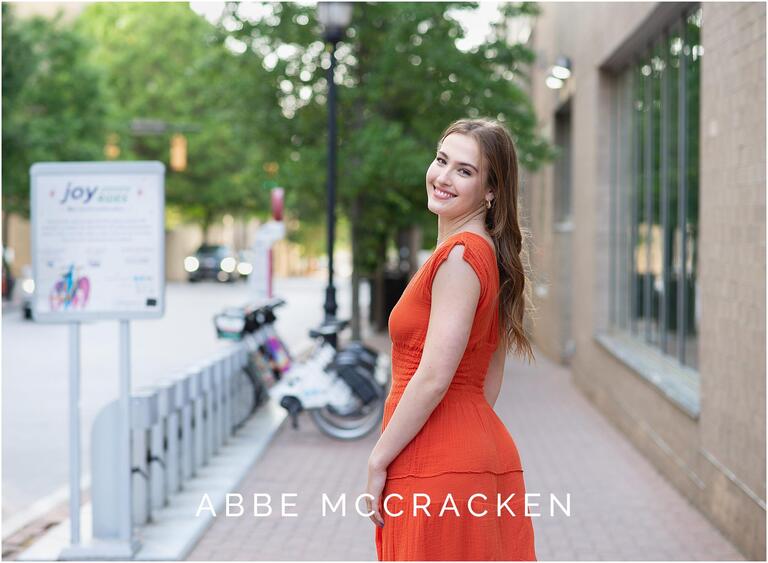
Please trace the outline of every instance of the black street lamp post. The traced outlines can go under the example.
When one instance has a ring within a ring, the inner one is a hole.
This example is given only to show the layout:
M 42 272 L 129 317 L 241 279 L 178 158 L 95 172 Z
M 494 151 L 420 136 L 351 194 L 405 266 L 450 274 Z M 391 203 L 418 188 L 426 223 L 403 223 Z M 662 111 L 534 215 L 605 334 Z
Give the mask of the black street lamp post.
M 328 154 L 327 209 L 327 235 L 328 269 L 329 275 L 324 308 L 325 312 L 325 321 L 335 320 L 337 308 L 333 278 L 333 259 L 335 232 L 335 197 L 336 175 L 336 148 L 337 142 L 336 119 L 336 90 L 334 78 L 336 45 L 342 38 L 347 27 L 351 21 L 352 5 L 346 2 L 319 2 L 317 7 L 318 13 L 318 19 L 324 28 L 323 37 L 328 45 L 330 54 L 330 63 L 327 74 L 327 80 L 329 88 L 328 101 L 328 129 L 329 133 Z

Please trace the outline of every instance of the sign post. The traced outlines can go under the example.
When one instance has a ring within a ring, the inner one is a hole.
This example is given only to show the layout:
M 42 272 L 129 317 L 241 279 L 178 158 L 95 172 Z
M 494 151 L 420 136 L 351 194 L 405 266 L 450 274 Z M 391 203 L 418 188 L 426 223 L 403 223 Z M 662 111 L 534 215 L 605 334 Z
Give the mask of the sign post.
M 272 298 L 273 294 L 272 282 L 273 274 L 273 267 L 272 248 L 275 242 L 285 237 L 285 226 L 283 221 L 284 193 L 283 188 L 278 187 L 271 189 L 271 197 L 272 219 L 258 228 L 252 248 L 254 255 L 254 268 L 249 278 L 252 299 L 259 301 Z
M 165 298 L 164 249 L 164 184 L 165 166 L 159 162 L 63 162 L 59 163 L 35 163 L 30 169 L 31 187 L 32 258 L 35 289 L 32 306 L 33 319 L 42 323 L 69 323 L 70 358 L 69 427 L 71 545 L 60 554 L 60 559 L 102 558 L 107 559 L 131 559 L 140 546 L 132 525 L 131 502 L 130 319 L 160 318 L 164 313 Z M 118 440 L 120 480 L 116 510 L 121 517 L 118 536 L 85 544 L 81 543 L 80 516 L 80 323 L 100 320 L 118 320 L 120 329 L 119 358 L 120 428 Z

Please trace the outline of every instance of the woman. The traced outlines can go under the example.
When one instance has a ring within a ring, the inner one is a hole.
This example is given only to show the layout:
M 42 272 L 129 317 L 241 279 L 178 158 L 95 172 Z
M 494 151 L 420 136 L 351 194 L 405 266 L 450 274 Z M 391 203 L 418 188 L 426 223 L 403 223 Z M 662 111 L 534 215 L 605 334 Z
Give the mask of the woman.
M 535 560 L 533 524 L 525 509 L 525 488 L 522 465 L 514 441 L 492 408 L 500 391 L 506 354 L 511 349 L 532 359 L 533 353 L 523 329 L 527 284 L 521 257 L 523 237 L 518 219 L 518 173 L 516 152 L 510 134 L 502 124 L 491 120 L 458 120 L 445 129 L 425 177 L 429 210 L 438 216 L 438 247 L 408 285 L 388 319 L 392 350 L 393 383 L 385 406 L 382 433 L 368 460 L 367 504 L 375 529 L 378 560 Z

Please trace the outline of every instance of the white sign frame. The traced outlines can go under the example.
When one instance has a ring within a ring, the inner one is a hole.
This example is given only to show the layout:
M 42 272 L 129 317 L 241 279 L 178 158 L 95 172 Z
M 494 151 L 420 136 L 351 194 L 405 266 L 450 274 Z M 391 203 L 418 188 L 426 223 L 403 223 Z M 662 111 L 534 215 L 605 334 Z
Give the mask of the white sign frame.
M 35 291 L 32 304 L 32 313 L 35 321 L 46 323 L 65 323 L 77 321 L 120 320 L 161 318 L 164 314 L 166 297 L 165 260 L 165 189 L 165 165 L 158 161 L 111 161 L 107 162 L 43 162 L 33 164 L 30 168 L 31 240 L 33 278 L 35 282 Z M 158 282 L 157 303 L 152 309 L 140 310 L 123 309 L 90 311 L 86 310 L 38 311 L 38 291 L 41 287 L 39 275 L 39 231 L 42 227 L 44 218 L 39 216 L 38 202 L 39 192 L 41 188 L 40 181 L 42 177 L 58 176 L 62 177 L 95 175 L 130 176 L 134 175 L 155 176 L 150 186 L 156 193 L 157 217 L 157 278 Z

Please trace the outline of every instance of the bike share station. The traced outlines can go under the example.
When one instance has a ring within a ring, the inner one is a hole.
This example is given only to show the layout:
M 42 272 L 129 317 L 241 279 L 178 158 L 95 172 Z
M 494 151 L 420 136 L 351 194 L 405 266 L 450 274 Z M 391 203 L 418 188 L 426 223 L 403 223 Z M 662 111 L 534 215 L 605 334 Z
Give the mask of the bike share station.
M 244 385 L 253 387 L 253 397 L 243 409 L 256 411 L 267 394 L 273 403 L 282 406 L 291 418 L 292 428 L 298 429 L 300 414 L 306 411 L 318 429 L 331 438 L 342 440 L 360 439 L 380 427 L 391 377 L 387 359 L 360 341 L 349 341 L 342 349 L 338 349 L 338 336 L 349 324 L 348 320 L 331 319 L 308 331 L 313 343 L 297 363 L 272 325 L 276 319 L 274 310 L 286 302 L 281 299 L 274 299 L 272 293 L 272 263 L 271 248 L 277 240 L 284 238 L 285 230 L 282 220 L 284 200 L 283 188 L 273 188 L 271 192 L 272 220 L 261 226 L 256 235 L 253 247 L 255 257 L 254 274 L 249 281 L 253 302 L 241 307 L 229 307 L 214 318 L 217 334 L 221 338 L 242 342 L 249 353 L 243 372 L 248 378 Z
M 282 237 L 282 190 L 272 192 L 273 221 L 266 223 L 257 234 L 253 249 L 257 257 L 251 283 L 251 303 L 226 309 L 214 319 L 217 337 L 231 341 L 211 358 L 155 381 L 154 385 L 131 390 L 130 320 L 162 318 L 165 309 L 164 190 L 165 166 L 159 162 L 70 162 L 35 164 L 30 168 L 33 270 L 36 289 L 33 302 L 34 321 L 69 324 L 69 411 L 70 517 L 49 530 L 17 557 L 21 560 L 183 560 L 218 515 L 223 516 L 228 493 L 238 493 L 238 487 L 288 415 L 296 429 L 300 413 L 306 410 L 322 433 L 337 439 L 358 439 L 379 427 L 391 377 L 387 359 L 359 342 L 350 342 L 341 350 L 336 350 L 336 336 L 349 322 L 331 320 L 308 332 L 315 345 L 302 359 L 293 358 L 275 330 L 275 310 L 286 302 L 272 297 L 271 246 Z M 91 502 L 80 507 L 80 323 L 111 320 L 119 322 L 119 397 L 99 410 L 91 430 Z

